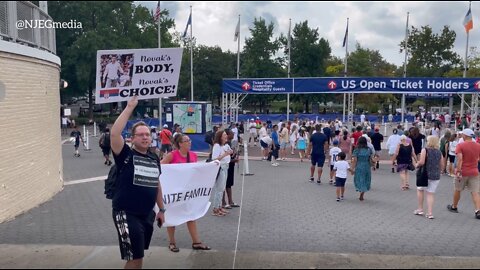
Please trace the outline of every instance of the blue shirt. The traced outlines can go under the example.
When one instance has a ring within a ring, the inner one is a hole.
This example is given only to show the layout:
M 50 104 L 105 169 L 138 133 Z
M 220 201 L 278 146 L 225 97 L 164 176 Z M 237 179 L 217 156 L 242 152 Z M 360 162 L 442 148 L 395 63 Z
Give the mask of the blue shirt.
M 278 145 L 280 144 L 278 138 L 279 140 L 278 135 L 277 131 L 273 131 L 271 135 L 274 145 Z

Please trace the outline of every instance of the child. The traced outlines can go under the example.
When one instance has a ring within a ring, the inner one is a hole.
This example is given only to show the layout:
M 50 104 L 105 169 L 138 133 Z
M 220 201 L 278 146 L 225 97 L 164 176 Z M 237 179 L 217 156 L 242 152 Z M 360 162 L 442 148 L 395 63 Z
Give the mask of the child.
M 336 161 L 334 165 L 334 169 L 336 173 L 336 179 L 335 183 L 336 189 L 336 194 L 337 198 L 336 201 L 339 202 L 344 199 L 345 184 L 347 177 L 347 171 L 353 172 L 350 168 L 350 166 L 346 160 L 345 162 L 346 156 L 345 152 L 341 152 L 336 156 L 338 157 L 338 161 Z
M 329 183 L 333 186 L 334 182 L 333 180 L 335 175 L 334 166 L 335 162 L 337 161 L 337 157 L 340 152 L 342 152 L 342 150 L 338 147 L 339 143 L 338 139 L 333 141 L 333 146 L 330 150 L 329 152 L 330 158 L 330 179 Z

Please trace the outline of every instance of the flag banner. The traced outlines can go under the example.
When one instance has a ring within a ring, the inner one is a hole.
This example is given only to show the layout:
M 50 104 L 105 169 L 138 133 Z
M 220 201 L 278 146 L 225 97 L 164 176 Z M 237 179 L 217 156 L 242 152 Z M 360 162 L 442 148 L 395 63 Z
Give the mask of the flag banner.
M 237 41 L 238 37 L 239 39 L 240 31 L 240 18 L 239 18 L 235 31 L 234 37 L 234 41 Z
M 480 78 L 377 78 L 357 78 L 351 77 L 345 78 L 333 77 L 329 78 L 324 77 L 320 78 L 301 78 L 279 79 L 272 78 L 256 79 L 223 79 L 222 86 L 223 93 L 267 94 L 286 94 L 290 93 L 299 94 L 324 93 L 425 93 L 433 94 L 436 93 L 480 93 Z
M 347 24 L 345 35 L 343 41 L 343 46 L 341 47 L 345 47 L 347 42 L 348 32 L 348 21 Z
M 164 97 L 171 97 L 177 95 L 178 85 L 181 63 L 183 48 L 159 48 L 157 49 L 138 49 L 116 50 L 101 50 L 97 51 L 97 59 L 95 100 L 96 104 L 120 102 L 121 101 L 127 101 L 133 96 L 137 95 L 141 99 L 150 99 Z
M 291 22 L 290 20 L 288 32 L 287 43 L 287 48 L 290 53 L 291 43 Z
M 164 205 L 166 210 L 165 213 L 165 222 L 164 226 L 177 226 L 187 222 L 196 220 L 204 216 L 207 212 L 210 206 L 210 199 L 216 179 L 220 164 L 213 162 L 200 162 L 198 163 L 168 164 L 162 164 L 162 173 L 160 177 Z M 158 213 L 158 205 L 153 209 Z
M 467 33 L 471 30 L 473 29 L 473 20 L 471 12 L 471 8 L 470 7 L 464 19 L 463 24 Z
M 160 5 L 160 1 L 158 1 L 156 10 L 154 16 L 154 21 L 157 22 L 159 21 L 161 13 Z
M 182 38 L 186 38 L 187 37 L 187 33 L 188 27 L 192 25 L 192 14 L 190 13 L 186 26 L 185 30 L 182 36 Z

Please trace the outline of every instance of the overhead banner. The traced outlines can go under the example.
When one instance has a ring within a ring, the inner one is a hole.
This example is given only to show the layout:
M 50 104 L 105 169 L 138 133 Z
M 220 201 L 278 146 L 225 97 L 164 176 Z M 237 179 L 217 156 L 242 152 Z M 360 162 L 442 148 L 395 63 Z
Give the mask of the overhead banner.
M 156 49 L 139 49 L 117 50 L 97 50 L 96 88 L 95 97 L 95 104 L 110 103 L 129 100 L 132 96 L 139 95 L 139 100 L 176 96 L 177 94 L 183 48 L 160 48 Z
M 285 94 L 289 93 L 300 94 L 323 93 L 420 93 L 438 94 L 457 93 L 477 93 L 480 89 L 480 78 L 350 78 L 302 78 L 280 79 L 239 79 L 223 80 L 223 93 L 230 93 L 274 94 Z M 256 89 L 252 88 L 257 84 L 263 86 Z M 264 87 L 266 81 L 272 87 Z
M 293 93 L 293 79 L 237 79 L 233 80 L 223 80 L 223 93 L 241 93 L 264 94 L 274 94 Z
M 213 162 L 208 163 L 202 162 L 197 163 L 169 164 L 162 164 L 162 172 L 160 179 L 163 196 L 163 201 L 166 209 L 165 216 L 165 226 L 177 226 L 189 221 L 197 220 L 206 214 L 210 206 L 209 200 L 212 193 L 219 167 L 219 163 Z

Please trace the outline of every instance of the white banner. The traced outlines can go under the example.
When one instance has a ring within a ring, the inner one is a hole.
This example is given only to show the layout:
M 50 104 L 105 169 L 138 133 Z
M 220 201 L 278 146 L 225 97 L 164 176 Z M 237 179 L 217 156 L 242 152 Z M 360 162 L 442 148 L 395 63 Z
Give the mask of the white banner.
M 208 163 L 202 162 L 197 163 L 171 164 L 162 164 L 160 180 L 162 189 L 164 205 L 166 210 L 165 215 L 165 222 L 164 226 L 177 226 L 189 221 L 197 220 L 206 214 L 210 206 L 209 200 L 212 193 L 219 167 L 219 163 L 213 162 Z
M 117 50 L 101 50 L 97 51 L 97 58 L 95 104 L 110 103 L 129 100 L 132 96 L 139 95 L 139 100 L 176 96 L 177 94 L 183 48 L 160 48 L 156 49 L 139 49 Z

